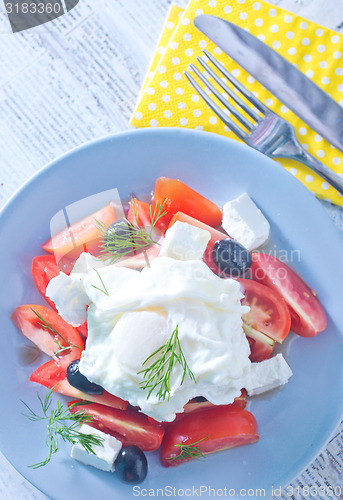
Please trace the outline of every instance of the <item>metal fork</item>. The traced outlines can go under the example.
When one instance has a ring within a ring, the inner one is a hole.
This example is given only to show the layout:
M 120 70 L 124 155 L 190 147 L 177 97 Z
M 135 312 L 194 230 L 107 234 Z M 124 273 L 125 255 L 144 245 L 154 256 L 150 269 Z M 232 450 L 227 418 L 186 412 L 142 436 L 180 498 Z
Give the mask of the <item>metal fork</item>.
M 271 158 L 287 158 L 295 160 L 308 166 L 323 178 L 343 195 L 343 179 L 303 149 L 297 139 L 294 128 L 291 124 L 279 116 L 258 100 L 254 94 L 247 89 L 208 52 L 204 50 L 205 55 L 228 81 L 253 105 L 255 109 L 247 105 L 236 92 L 229 88 L 226 84 L 200 56 L 196 58 L 207 73 L 244 112 L 249 118 L 236 109 L 230 101 L 209 82 L 207 78 L 194 64 L 189 67 L 221 103 L 227 108 L 223 110 L 216 104 L 188 72 L 184 72 L 191 84 L 212 110 L 242 141 Z M 243 128 L 229 117 L 227 111 L 240 122 Z

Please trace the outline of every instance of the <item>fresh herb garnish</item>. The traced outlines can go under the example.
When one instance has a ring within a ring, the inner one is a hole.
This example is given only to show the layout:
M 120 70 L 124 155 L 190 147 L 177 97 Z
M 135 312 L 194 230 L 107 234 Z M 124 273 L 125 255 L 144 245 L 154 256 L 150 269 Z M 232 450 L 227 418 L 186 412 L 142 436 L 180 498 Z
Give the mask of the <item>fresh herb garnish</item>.
M 168 458 L 166 459 L 171 461 L 183 459 L 185 460 L 198 459 L 205 458 L 205 456 L 199 447 L 195 446 L 209 437 L 209 436 L 206 437 L 201 439 L 193 443 L 186 445 L 180 444 L 176 444 L 173 446 L 178 447 L 179 447 L 180 452 L 177 456 Z
M 155 203 L 154 210 L 152 210 L 152 206 L 150 204 L 150 210 L 151 228 L 150 233 L 152 233 L 152 231 L 156 224 L 162 217 L 168 213 L 167 210 L 164 210 L 165 204 L 166 206 L 167 199 L 163 200 L 160 200 L 159 207 L 157 203 L 156 205 Z M 136 208 L 132 199 L 133 206 L 134 206 L 136 222 L 137 224 Z
M 97 274 L 103 287 L 103 289 L 100 288 L 94 285 L 91 285 L 91 286 L 100 291 L 108 296 L 109 296 L 109 294 L 101 276 L 98 270 L 97 269 L 93 269 Z
M 55 338 L 55 342 L 59 348 L 54 354 L 57 356 L 59 354 L 74 347 L 78 349 L 81 349 L 81 347 L 74 344 L 65 339 L 52 325 L 45 320 L 43 318 L 37 311 L 32 308 L 31 307 L 32 312 L 37 316 L 40 321 L 40 322 L 37 324 L 41 326 L 45 329 L 53 333 L 58 337 L 64 342 L 68 345 L 64 346 L 62 345 L 57 338 Z
M 149 367 L 138 372 L 138 374 L 143 373 L 145 378 L 140 385 L 142 389 L 149 389 L 147 400 L 155 389 L 159 386 L 159 389 L 156 395 L 159 399 L 170 399 L 170 393 L 171 389 L 170 384 L 170 379 L 172 371 L 177 362 L 180 364 L 183 370 L 182 379 L 180 385 L 182 385 L 187 374 L 195 383 L 195 378 L 187 363 L 181 347 L 178 335 L 178 324 L 167 342 L 153 353 L 143 362 L 143 367 L 154 355 L 159 355 L 158 359 L 153 362 Z
M 100 258 L 103 260 L 108 260 L 112 263 L 116 262 L 125 256 L 135 251 L 143 250 L 153 244 L 159 244 L 153 237 L 153 231 L 157 222 L 168 212 L 164 209 L 167 199 L 155 205 L 154 210 L 150 205 L 150 215 L 151 225 L 149 231 L 138 226 L 138 217 L 137 208 L 132 198 L 131 203 L 133 209 L 136 226 L 126 219 L 116 222 L 114 227 L 108 226 L 99 221 L 96 221 L 98 227 L 101 232 L 102 238 L 100 246 Z
M 47 391 L 44 402 L 37 392 L 37 395 L 43 411 L 43 416 L 37 415 L 23 400 L 22 402 L 30 413 L 23 415 L 32 421 L 46 421 L 48 433 L 46 441 L 48 448 L 48 456 L 44 461 L 28 466 L 35 469 L 44 466 L 49 463 L 52 457 L 59 449 L 59 437 L 65 442 L 69 442 L 73 444 L 79 442 L 84 449 L 89 453 L 96 454 L 91 446 L 103 446 L 103 437 L 92 434 L 86 434 L 79 432 L 78 427 L 83 424 L 92 422 L 93 418 L 82 411 L 72 414 L 68 409 L 64 409 L 62 401 L 58 401 L 56 409 L 51 408 L 53 389 Z M 70 405 L 69 408 L 77 407 L 80 403 L 77 402 Z M 82 404 L 86 404 L 84 400 Z

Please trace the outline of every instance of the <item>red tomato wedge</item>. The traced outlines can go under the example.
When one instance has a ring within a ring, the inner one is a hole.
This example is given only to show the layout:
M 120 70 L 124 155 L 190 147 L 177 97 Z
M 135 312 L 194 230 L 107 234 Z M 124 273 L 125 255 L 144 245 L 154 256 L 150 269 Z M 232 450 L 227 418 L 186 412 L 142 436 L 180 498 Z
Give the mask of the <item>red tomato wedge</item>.
M 245 325 L 269 337 L 273 340 L 282 343 L 290 331 L 291 322 L 291 318 L 288 306 L 283 298 L 277 291 L 270 288 L 255 281 L 246 279 L 238 279 L 241 286 L 244 297 L 242 304 L 250 307 L 249 313 L 243 315 L 242 318 Z
M 34 281 L 38 290 L 52 308 L 57 312 L 58 312 L 54 302 L 50 298 L 46 296 L 46 290 L 49 283 L 51 279 L 52 279 L 60 274 L 60 270 L 56 263 L 55 256 L 53 255 L 42 255 L 34 258 L 32 262 L 32 273 Z M 88 333 L 87 322 L 75 329 L 86 338 L 88 335 Z
M 206 408 L 213 407 L 214 405 L 210 402 L 204 399 L 199 401 L 197 398 L 195 398 L 191 400 L 184 406 L 184 411 L 185 412 L 176 414 L 176 418 L 181 418 L 186 414 Z M 173 423 L 169 423 L 170 426 Z
M 216 227 L 220 225 L 222 220 L 222 213 L 218 206 L 179 180 L 161 177 L 156 180 L 154 195 L 154 205 L 160 206 L 160 204 L 166 200 L 164 208 L 168 212 L 160 221 L 157 225 L 162 229 L 167 227 L 173 215 L 180 211 L 197 219 L 202 222 L 211 226 Z
M 71 253 L 76 250 L 84 251 L 93 249 L 97 247 L 101 239 L 101 232 L 97 224 L 97 221 L 101 223 L 106 227 L 113 223 L 116 219 L 114 208 L 110 202 L 109 204 L 92 214 L 74 223 L 69 227 L 55 235 L 42 245 L 43 249 L 60 257 L 64 256 Z
M 207 408 L 218 406 L 213 404 L 206 400 L 200 401 L 196 397 L 187 403 L 184 407 L 184 413 L 178 414 L 181 417 L 188 413 L 189 413 Z M 240 407 L 245 409 L 247 402 L 247 396 L 246 392 L 243 388 L 240 396 L 236 398 L 232 404 Z
M 67 379 L 66 368 L 61 366 L 53 360 L 50 360 L 42 365 L 33 372 L 29 380 L 35 382 L 66 396 L 99 403 L 116 409 L 123 410 L 127 408 L 128 404 L 127 402 L 105 391 L 102 395 L 90 395 L 79 390 L 70 385 Z
M 251 352 L 249 359 L 253 362 L 259 362 L 269 358 L 274 350 L 276 343 L 275 341 L 255 330 L 251 329 L 243 323 L 243 328 L 249 343 Z
M 188 460 L 179 455 L 181 451 L 180 445 L 189 446 L 191 450 L 198 449 L 202 454 L 206 454 L 221 450 L 256 442 L 259 438 L 255 417 L 248 411 L 235 405 L 227 405 L 223 406 L 216 406 L 189 413 L 168 426 L 162 444 L 161 453 L 162 463 L 165 467 L 177 465 Z
M 32 276 L 38 291 L 45 299 L 52 308 L 57 312 L 56 308 L 55 303 L 46 296 L 46 289 L 51 279 L 59 275 L 60 271 L 56 263 L 55 255 L 42 255 L 34 258 L 32 262 Z
M 203 260 L 209 267 L 213 271 L 217 273 L 221 273 L 213 260 L 212 254 L 214 245 L 217 241 L 228 238 L 230 237 L 227 234 L 215 229 L 212 227 L 182 212 L 177 212 L 172 218 L 169 224 L 169 228 L 177 221 L 183 222 L 200 228 L 209 231 L 211 235 L 211 238 L 204 253 Z
M 247 403 L 247 393 L 244 388 L 243 390 L 242 388 L 240 396 L 236 397 L 233 403 L 232 404 L 240 407 L 244 409 L 246 407 Z
M 88 415 L 93 416 L 93 421 L 89 424 L 107 433 L 122 436 L 125 444 L 133 444 L 145 451 L 154 451 L 160 447 L 164 433 L 164 429 L 162 425 L 153 423 L 149 421 L 147 416 L 131 408 L 123 411 L 107 407 L 100 404 L 88 404 L 69 408 L 72 413 L 75 413 L 81 409 Z
M 326 329 L 327 321 L 326 315 L 315 292 L 291 269 L 283 262 L 271 255 L 259 253 L 252 254 L 252 264 L 251 269 L 255 280 L 266 285 L 275 290 L 284 298 L 290 310 L 291 318 L 291 328 L 296 334 L 306 337 L 311 337 Z
M 44 353 L 57 359 L 62 366 L 68 366 L 74 359 L 79 359 L 84 348 L 84 344 L 79 334 L 76 329 L 64 321 L 56 312 L 51 310 L 44 306 L 32 305 L 23 305 L 16 308 L 11 317 L 14 323 L 22 332 L 25 336 L 29 339 Z M 61 348 L 60 346 L 69 348 L 59 353 L 58 352 Z
M 77 327 L 75 327 L 78 332 L 84 337 L 87 338 L 88 336 L 88 327 L 87 320 L 85 323 Z
M 134 226 L 143 227 L 147 227 L 152 225 L 151 217 L 150 213 L 151 205 L 145 202 L 140 201 L 135 198 L 130 201 L 130 205 L 129 210 L 127 217 L 128 221 Z M 153 215 L 153 210 L 152 213 Z
M 205 408 L 209 408 L 218 407 L 218 405 L 215 405 L 204 398 L 194 398 L 187 403 L 184 407 L 184 413 L 177 413 L 174 422 L 161 422 L 165 427 L 171 425 L 178 419 L 183 418 L 184 415 L 195 411 L 202 410 Z M 240 396 L 236 397 L 232 405 L 239 406 L 237 407 L 245 408 L 247 404 L 247 394 L 244 388 L 243 390 L 242 388 Z M 154 419 L 152 417 L 148 417 L 149 421 L 157 424 L 158 422 Z M 228 406 L 227 404 L 223 406 Z

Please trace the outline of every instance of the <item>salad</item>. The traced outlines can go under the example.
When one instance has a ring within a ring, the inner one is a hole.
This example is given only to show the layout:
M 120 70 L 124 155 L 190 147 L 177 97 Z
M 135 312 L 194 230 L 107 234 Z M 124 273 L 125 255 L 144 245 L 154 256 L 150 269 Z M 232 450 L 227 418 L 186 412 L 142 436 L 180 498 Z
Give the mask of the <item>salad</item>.
M 326 316 L 315 292 L 286 264 L 272 255 L 258 250 L 269 238 L 269 223 L 246 193 L 226 203 L 222 209 L 179 180 L 162 177 L 157 179 L 154 192 L 149 202 L 131 198 L 125 217 L 118 220 L 112 202 L 48 239 L 42 247 L 47 253 L 34 258 L 32 265 L 33 281 L 50 307 L 28 304 L 17 307 L 12 316 L 14 323 L 40 350 L 52 358 L 31 373 L 30 381 L 49 388 L 45 399 L 41 399 L 42 415 L 36 415 L 28 406 L 28 415 L 31 420 L 46 419 L 48 424 L 49 450 L 47 459 L 34 466 L 45 465 L 58 449 L 58 438 L 73 443 L 72 457 L 104 470 L 116 471 L 121 479 L 132 484 L 141 482 L 147 475 L 147 463 L 144 452 L 159 450 L 162 466 L 175 466 L 220 450 L 253 443 L 259 439 L 256 418 L 246 409 L 248 398 L 287 383 L 293 373 L 281 354 L 273 355 L 275 346 L 282 343 L 290 332 L 310 338 L 326 328 Z M 60 402 L 56 410 L 52 409 L 51 390 L 72 398 L 65 409 Z

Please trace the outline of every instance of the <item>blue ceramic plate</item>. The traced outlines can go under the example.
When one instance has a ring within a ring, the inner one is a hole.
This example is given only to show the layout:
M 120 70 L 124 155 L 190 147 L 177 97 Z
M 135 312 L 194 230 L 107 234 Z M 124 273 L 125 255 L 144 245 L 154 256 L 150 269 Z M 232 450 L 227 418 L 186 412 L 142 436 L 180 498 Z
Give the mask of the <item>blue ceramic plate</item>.
M 265 490 L 265 495 L 257 492 L 256 497 L 269 497 L 273 489 L 286 485 L 304 469 L 325 445 L 343 413 L 343 399 L 337 396 L 343 392 L 343 357 L 341 281 L 339 277 L 343 248 L 339 235 L 313 195 L 276 163 L 240 143 L 211 134 L 173 129 L 131 131 L 91 143 L 64 156 L 34 176 L 10 201 L 1 213 L 0 232 L 1 319 L 0 382 L 1 411 L 0 416 L 0 449 L 17 470 L 37 487 L 55 500 L 101 498 L 122 500 L 145 493 L 141 488 L 160 490 L 159 495 L 198 495 L 204 498 L 213 497 L 213 489 L 220 496 L 220 490 L 234 498 L 247 490 L 253 499 L 253 489 Z M 37 409 L 37 389 L 44 396 L 45 390 L 28 381 L 29 375 L 45 358 L 29 366 L 22 365 L 20 354 L 21 345 L 28 343 L 8 319 L 16 306 L 27 303 L 43 303 L 33 284 L 30 270 L 32 257 L 41 253 L 40 246 L 49 236 L 50 218 L 62 208 L 80 199 L 111 188 L 118 188 L 121 196 L 125 197 L 132 191 L 149 192 L 153 187 L 155 179 L 161 175 L 179 178 L 212 200 L 222 203 L 246 191 L 256 202 L 270 222 L 273 238 L 272 244 L 285 251 L 299 250 L 297 260 L 293 265 L 312 288 L 316 290 L 327 312 L 329 321 L 327 330 L 313 339 L 295 337 L 282 348 L 294 374 L 287 386 L 252 400 L 250 407 L 259 425 L 260 441 L 256 444 L 210 455 L 206 459 L 167 469 L 161 467 L 157 454 L 150 454 L 148 479 L 135 489 L 119 482 L 116 476 L 83 466 L 69 458 L 70 446 L 62 444 L 60 451 L 46 467 L 33 471 L 27 466 L 46 458 L 44 442 L 46 433 L 44 424 L 30 422 L 23 415 L 22 400 Z

